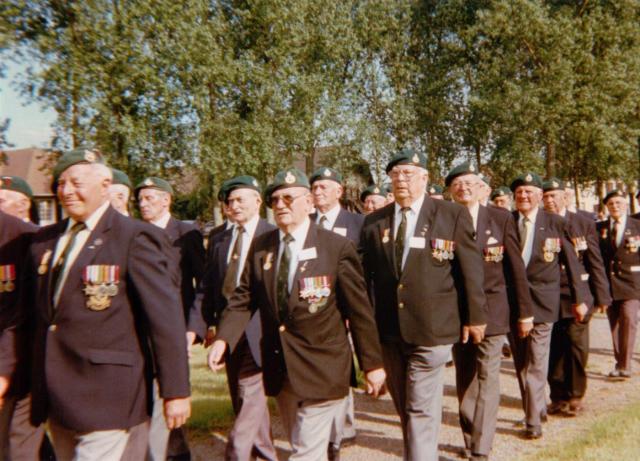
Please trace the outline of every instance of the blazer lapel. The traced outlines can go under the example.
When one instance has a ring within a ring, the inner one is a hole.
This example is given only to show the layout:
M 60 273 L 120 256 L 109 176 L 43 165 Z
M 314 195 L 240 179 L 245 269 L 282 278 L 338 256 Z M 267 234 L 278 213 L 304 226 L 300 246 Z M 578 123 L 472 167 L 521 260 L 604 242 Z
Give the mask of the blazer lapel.
M 269 237 L 268 243 L 266 246 L 268 250 L 262 256 L 259 262 L 261 266 L 257 269 L 262 272 L 262 276 L 268 300 L 268 305 L 272 306 L 273 315 L 278 319 L 277 290 L 277 278 L 276 276 L 278 268 L 279 236 L 278 230 L 274 230 Z
M 533 241 L 531 254 L 528 267 L 534 258 L 540 251 L 542 247 L 542 244 L 546 234 L 547 220 L 545 215 L 542 210 L 538 210 L 535 226 L 533 227 L 534 231 Z
M 41 257 L 41 262 L 46 253 L 49 252 L 47 264 L 46 279 L 43 283 L 46 283 L 46 296 L 47 310 L 45 314 L 48 316 L 47 321 L 48 323 L 53 317 L 55 312 L 53 302 L 53 289 L 51 277 L 51 271 L 53 266 L 53 262 L 58 242 L 64 233 L 68 225 L 69 219 L 67 218 L 57 224 L 58 228 L 57 237 L 52 239 L 45 243 L 44 250 Z
M 63 300 L 67 291 L 75 289 L 80 280 L 75 280 L 71 279 L 72 276 L 90 264 L 105 245 L 109 237 L 108 233 L 111 228 L 113 215 L 116 211 L 109 207 L 99 221 L 94 229 L 90 234 L 72 265 L 68 270 L 68 274 L 60 293 L 59 300 Z M 65 302 L 59 302 L 55 309 L 54 317 L 64 306 Z
M 490 230 L 491 226 L 491 220 L 486 208 L 480 204 L 479 208 L 477 220 L 477 227 L 475 233 L 475 238 L 477 246 L 481 251 L 487 244 L 488 239 L 491 235 L 491 233 L 487 234 L 486 230 Z
M 434 208 L 432 200 L 431 198 L 425 196 L 421 209 L 419 211 L 413 236 L 409 236 L 409 240 L 405 241 L 405 245 L 411 245 L 411 237 L 423 238 L 425 243 L 425 249 L 430 249 L 430 238 L 432 226 Z M 419 263 L 418 256 L 420 249 L 414 249 L 410 248 L 405 263 L 402 273 L 410 272 L 413 270 L 411 266 Z
M 170 240 L 172 244 L 180 237 L 180 232 L 179 227 L 178 220 L 171 216 L 165 229 L 164 229 Z
M 388 263 L 391 267 L 397 279 L 399 275 L 395 273 L 395 268 L 394 235 L 394 225 L 395 205 L 390 205 L 388 207 L 386 216 L 378 224 L 378 237 L 380 240 L 383 251 L 386 256 Z

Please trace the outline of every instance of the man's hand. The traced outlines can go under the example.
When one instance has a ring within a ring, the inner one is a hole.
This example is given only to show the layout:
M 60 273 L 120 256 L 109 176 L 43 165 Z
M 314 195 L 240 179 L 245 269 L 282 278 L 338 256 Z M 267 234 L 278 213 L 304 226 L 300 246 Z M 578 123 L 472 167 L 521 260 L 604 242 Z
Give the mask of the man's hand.
M 588 308 L 585 303 L 580 303 L 582 304 L 574 305 L 572 306 L 573 314 L 577 322 L 583 322 L 588 312 Z
M 0 409 L 1 409 L 4 403 L 4 397 L 8 389 L 9 385 L 9 378 L 5 376 L 0 376 Z
M 191 358 L 192 356 L 192 347 L 195 341 L 196 337 L 196 333 L 191 331 L 187 331 L 186 334 L 187 347 L 188 357 Z
M 215 340 L 213 345 L 208 355 L 208 360 L 207 358 L 209 368 L 213 371 L 216 372 L 224 367 L 223 358 L 227 347 L 227 343 L 222 340 Z
M 383 368 L 379 368 L 366 372 L 365 377 L 367 385 L 367 394 L 371 395 L 375 398 L 385 393 L 384 385 L 386 378 L 386 374 Z
M 608 306 L 606 305 L 597 305 L 595 308 L 596 312 L 601 313 L 603 314 L 607 312 Z
M 517 330 L 518 328 L 518 334 L 520 338 L 526 338 L 530 333 L 533 328 L 534 324 L 533 325 L 533 320 L 529 321 L 518 321 Z
M 204 343 L 204 347 L 206 348 L 212 345 L 215 339 L 216 331 L 215 332 L 215 327 L 210 327 L 207 331 Z
M 463 326 L 461 338 L 461 342 L 466 344 L 471 336 L 473 344 L 479 344 L 483 340 L 486 327 L 486 324 L 482 325 L 467 325 Z
M 178 428 L 185 424 L 191 413 L 190 397 L 181 398 L 164 399 L 164 413 L 166 424 L 169 430 Z

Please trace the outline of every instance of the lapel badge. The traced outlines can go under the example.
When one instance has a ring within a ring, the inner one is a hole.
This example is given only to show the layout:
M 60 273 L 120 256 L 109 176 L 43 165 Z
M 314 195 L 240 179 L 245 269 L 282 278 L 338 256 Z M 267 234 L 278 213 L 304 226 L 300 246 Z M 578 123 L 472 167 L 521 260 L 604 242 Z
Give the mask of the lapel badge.
M 390 230 L 391 229 L 387 228 L 383 230 L 382 243 L 388 243 L 390 239 L 389 234 L 390 234 Z
M 46 250 L 41 259 L 41 261 L 37 271 L 39 275 L 43 275 L 47 273 L 49 261 L 51 258 L 52 254 L 52 250 L 48 249 L 49 250 Z
M 266 256 L 265 261 L 263 265 L 263 270 L 267 271 L 271 269 L 272 268 L 273 260 L 273 256 L 274 256 L 273 252 L 269 252 Z
M 287 184 L 291 184 L 295 183 L 296 179 L 294 175 L 290 172 L 292 171 L 288 171 L 285 176 L 285 183 Z
M 300 272 L 303 273 L 305 272 L 308 261 L 304 261 L 300 268 Z

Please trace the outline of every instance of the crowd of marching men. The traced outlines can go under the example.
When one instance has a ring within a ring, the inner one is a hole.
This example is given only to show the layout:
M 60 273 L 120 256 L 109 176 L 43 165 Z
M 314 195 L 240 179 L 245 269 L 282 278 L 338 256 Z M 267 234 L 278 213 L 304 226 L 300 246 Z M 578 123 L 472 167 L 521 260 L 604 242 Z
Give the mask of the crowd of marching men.
M 134 187 L 124 172 L 110 168 L 98 150 L 78 149 L 65 152 L 54 167 L 52 187 L 67 219 L 41 228 L 29 222 L 31 191 L 25 180 L 12 176 L 0 177 L 0 460 L 190 460 L 185 424 L 191 413 L 188 357 L 198 343 L 208 348 L 207 364 L 214 373 L 225 367 L 235 418 L 225 449 L 225 460 L 276 459 L 267 399 L 274 396 L 291 450 L 289 460 L 340 460 L 341 448 L 357 442 L 353 392 L 357 367 L 363 371 L 365 390 L 374 397 L 389 391 L 400 421 L 406 460 L 437 460 L 445 367 L 453 361 L 466 458 L 489 460 L 498 416 L 500 364 L 504 354 L 512 355 L 523 401 L 522 437 L 540 439 L 549 414 L 579 417 L 585 407 L 590 318 L 595 311 L 608 313 L 615 359 L 608 377 L 612 382 L 630 379 L 640 300 L 640 220 L 628 214 L 628 195 L 615 189 L 603 199 L 609 218 L 597 222 L 593 214 L 574 209 L 564 181 L 527 172 L 517 175 L 509 187 L 492 188 L 471 162 L 459 163 L 444 179 L 449 200 L 443 199 L 443 187 L 430 184 L 425 155 L 410 149 L 399 150 L 386 167 L 389 185 L 372 185 L 360 194 L 364 214 L 350 212 L 340 205 L 344 192 L 341 172 L 322 166 L 309 176 L 293 167 L 280 171 L 264 189 L 253 176 L 243 175 L 226 180 L 218 193 L 226 222 L 209 232 L 206 249 L 199 228 L 171 216 L 172 186 L 165 178 L 147 177 Z M 272 223 L 260 217 L 263 204 L 273 211 Z M 129 217 L 131 201 L 139 208 L 140 220 Z

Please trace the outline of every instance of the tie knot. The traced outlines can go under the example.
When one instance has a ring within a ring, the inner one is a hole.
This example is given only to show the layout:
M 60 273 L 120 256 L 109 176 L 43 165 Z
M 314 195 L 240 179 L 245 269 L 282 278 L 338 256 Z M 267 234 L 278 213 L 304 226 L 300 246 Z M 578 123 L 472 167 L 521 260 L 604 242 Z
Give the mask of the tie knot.
M 287 234 L 284 235 L 283 240 L 287 245 L 293 241 L 295 239 L 291 236 L 292 235 L 287 233 Z
M 329 220 L 328 219 L 326 216 L 326 215 L 325 215 L 321 216 L 321 217 L 319 222 L 322 223 L 323 223 Z
M 405 215 L 412 209 L 409 207 L 402 207 L 401 210 L 401 212 Z
M 237 233 L 240 234 L 241 234 L 245 232 L 245 228 L 241 225 L 238 225 L 237 228 Z
M 70 229 L 70 234 L 76 234 L 86 228 L 86 226 L 84 222 L 77 221 Z

